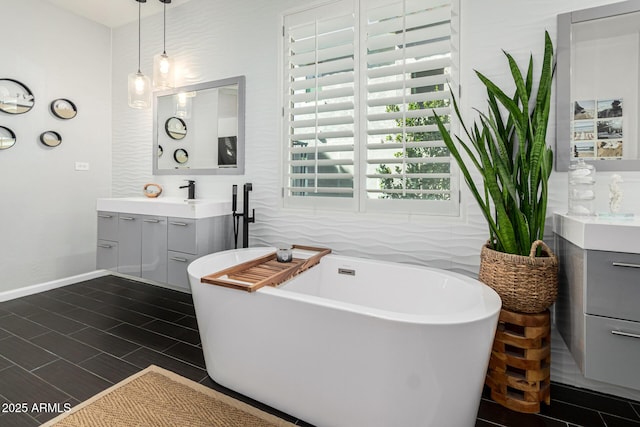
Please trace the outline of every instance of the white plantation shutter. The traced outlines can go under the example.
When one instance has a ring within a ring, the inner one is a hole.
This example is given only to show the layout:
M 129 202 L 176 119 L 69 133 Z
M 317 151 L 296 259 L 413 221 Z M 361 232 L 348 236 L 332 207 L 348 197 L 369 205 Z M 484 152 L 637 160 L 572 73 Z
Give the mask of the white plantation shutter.
M 289 205 L 296 206 L 299 199 L 319 198 L 316 203 L 329 207 L 341 207 L 354 208 L 355 124 L 356 80 L 355 44 L 356 40 L 356 22 L 351 1 L 343 1 L 285 17 L 284 35 L 285 63 L 284 71 L 285 87 L 284 110 L 287 142 L 286 177 L 286 199 Z
M 451 159 L 433 120 L 433 110 L 449 123 L 451 112 L 449 91 L 452 63 L 452 13 L 451 0 L 345 0 L 284 16 L 284 121 L 286 141 L 285 190 L 285 206 L 305 206 L 340 207 L 364 211 L 382 210 L 442 214 L 458 214 L 458 188 Z

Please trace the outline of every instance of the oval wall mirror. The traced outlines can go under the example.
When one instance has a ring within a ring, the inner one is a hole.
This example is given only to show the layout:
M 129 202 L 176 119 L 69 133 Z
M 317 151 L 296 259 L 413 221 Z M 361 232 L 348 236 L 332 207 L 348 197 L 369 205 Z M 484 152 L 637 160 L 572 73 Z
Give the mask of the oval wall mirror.
M 62 140 L 61 135 L 58 133 L 54 131 L 44 131 L 40 136 L 40 141 L 45 145 L 49 147 L 55 147 L 61 144 Z
M 182 149 L 176 149 L 174 153 L 174 159 L 177 163 L 182 164 L 186 163 L 188 160 L 188 154 L 186 150 Z
M 60 98 L 52 101 L 50 105 L 50 109 L 53 115 L 61 119 L 70 119 L 74 118 L 77 114 L 77 109 L 75 104 L 71 101 L 67 99 Z
M 6 78 L 4 79 L 0 79 L 0 111 L 10 114 L 22 114 L 30 111 L 33 107 L 35 102 L 35 98 L 27 86 L 16 80 Z
M 0 126 L 0 149 L 6 149 L 10 148 L 14 145 L 16 141 L 16 137 L 14 132 L 10 129 L 2 126 Z
M 165 123 L 165 128 L 166 132 L 172 139 L 176 140 L 180 140 L 184 138 L 187 133 L 187 129 L 186 124 L 181 118 L 175 117 L 170 117 Z

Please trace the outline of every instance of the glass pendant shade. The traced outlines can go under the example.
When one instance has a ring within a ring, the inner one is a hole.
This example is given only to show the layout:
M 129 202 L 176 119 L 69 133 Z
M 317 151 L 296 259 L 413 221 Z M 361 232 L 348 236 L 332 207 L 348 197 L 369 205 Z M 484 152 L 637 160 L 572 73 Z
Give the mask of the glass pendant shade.
M 129 74 L 128 79 L 128 104 L 131 108 L 144 109 L 151 107 L 151 84 L 150 79 L 139 71 L 138 72 Z
M 128 103 L 129 107 L 139 109 L 145 109 L 151 107 L 151 80 L 140 71 L 140 67 L 141 35 L 141 4 L 146 2 L 146 0 L 136 0 L 138 3 L 138 69 L 136 73 L 132 73 L 128 75 Z
M 174 66 L 173 59 L 168 56 L 165 51 L 161 54 L 158 54 L 154 56 L 153 86 L 158 89 L 168 89 L 174 87 Z

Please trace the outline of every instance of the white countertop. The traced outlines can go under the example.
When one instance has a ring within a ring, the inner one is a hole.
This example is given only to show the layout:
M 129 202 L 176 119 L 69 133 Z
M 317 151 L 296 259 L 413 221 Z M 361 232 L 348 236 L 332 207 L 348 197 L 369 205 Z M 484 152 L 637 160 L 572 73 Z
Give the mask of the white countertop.
M 554 217 L 554 232 L 577 246 L 586 249 L 632 253 L 640 253 L 640 215 L 635 215 L 634 219 L 618 219 L 595 217 L 570 216 L 565 213 L 555 212 Z
M 155 198 L 141 197 L 125 197 L 123 198 L 98 198 L 96 206 L 98 211 L 105 211 L 147 215 L 188 218 L 195 219 L 227 215 L 231 214 L 231 201 L 218 200 L 212 199 L 199 199 L 189 200 L 180 198 L 162 197 Z

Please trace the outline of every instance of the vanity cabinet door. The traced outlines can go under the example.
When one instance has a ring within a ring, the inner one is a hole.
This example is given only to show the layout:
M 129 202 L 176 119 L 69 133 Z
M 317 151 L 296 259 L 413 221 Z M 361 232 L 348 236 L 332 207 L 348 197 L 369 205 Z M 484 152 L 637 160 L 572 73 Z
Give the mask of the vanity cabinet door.
M 97 249 L 97 261 L 96 265 L 97 269 L 104 269 L 113 271 L 117 271 L 118 259 L 118 243 L 113 241 L 105 240 L 98 240 Z
M 117 241 L 118 235 L 118 213 L 113 212 L 99 211 L 98 214 L 97 231 L 98 239 L 101 240 Z
M 196 259 L 196 255 L 172 251 L 168 251 L 168 283 L 175 286 L 182 288 L 190 292 L 190 287 L 187 269 L 189 263 Z
M 167 281 L 167 218 L 155 216 L 143 216 L 141 225 L 142 229 L 141 266 L 141 277 L 152 280 L 164 283 Z
M 197 235 L 197 220 L 182 218 L 170 218 L 168 220 L 168 249 L 172 251 L 193 254 L 198 254 Z
M 587 258 L 586 287 L 587 313 L 640 322 L 640 310 L 639 306 L 640 290 L 640 254 L 589 250 L 585 252 Z
M 134 276 L 141 277 L 142 224 L 141 215 L 120 213 L 118 217 L 118 272 Z
M 585 351 L 586 357 L 584 371 L 585 377 L 640 390 L 640 370 L 637 363 L 640 359 L 640 322 L 634 322 L 597 316 L 586 315 L 586 334 Z

